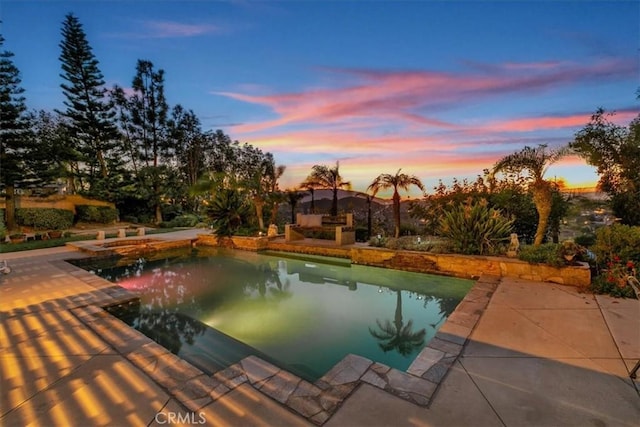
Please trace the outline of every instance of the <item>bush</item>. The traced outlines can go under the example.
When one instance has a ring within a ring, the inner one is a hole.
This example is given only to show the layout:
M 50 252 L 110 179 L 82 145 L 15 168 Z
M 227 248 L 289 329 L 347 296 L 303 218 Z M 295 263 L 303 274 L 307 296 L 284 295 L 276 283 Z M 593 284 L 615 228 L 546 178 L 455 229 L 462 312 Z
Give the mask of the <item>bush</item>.
M 227 189 L 218 191 L 208 207 L 207 212 L 215 228 L 215 234 L 219 238 L 233 235 L 241 226 L 248 226 L 252 211 L 252 208 L 247 201 L 237 190 Z
M 566 261 L 561 255 L 561 244 L 549 243 L 536 246 L 530 245 L 522 246 L 518 255 L 518 259 L 531 263 L 536 263 L 545 264 L 557 267 L 560 267 L 566 265 Z
M 369 241 L 369 245 L 375 247 L 386 247 L 388 240 L 386 237 L 378 235 L 379 236 L 372 237 Z
M 486 200 L 482 199 L 476 202 L 470 198 L 463 204 L 458 204 L 444 212 L 439 224 L 440 235 L 450 240 L 454 253 L 473 254 L 500 253 L 500 243 L 507 241 L 512 230 L 513 220 L 504 217 L 499 210 L 489 208 Z
M 28 226 L 38 229 L 59 230 L 70 228 L 72 226 L 74 217 L 73 212 L 68 210 L 51 208 L 17 208 L 15 213 L 16 215 L 16 221 L 19 225 Z
M 574 238 L 575 243 L 581 246 L 590 247 L 594 245 L 596 241 L 596 235 L 592 233 L 585 233 L 587 234 L 582 234 Z
M 122 221 L 132 223 L 138 223 L 139 221 L 137 216 L 131 215 L 127 215 L 122 218 Z
M 414 236 L 404 236 L 399 238 L 389 237 L 380 237 L 379 240 L 377 236 L 369 239 L 369 245 L 375 247 L 382 247 L 394 250 L 403 250 L 429 252 L 440 253 L 450 253 L 451 251 L 448 242 L 430 237 Z
M 5 240 L 6 236 L 6 231 L 7 233 L 6 227 L 4 223 L 4 216 L 0 216 L 0 242 L 2 242 Z
M 257 227 L 247 226 L 242 226 L 237 229 L 234 233 L 235 236 L 256 236 L 259 234 L 259 230 Z
M 597 294 L 607 294 L 614 297 L 631 298 L 635 298 L 635 293 L 631 286 L 627 284 L 624 285 L 611 280 L 607 275 L 599 275 L 592 280 L 589 290 Z
M 640 261 L 640 226 L 631 226 L 618 224 L 614 224 L 610 226 L 599 228 L 596 232 L 596 241 L 591 249 L 596 256 L 597 262 L 601 268 L 606 267 L 608 263 L 618 260 L 625 262 L 632 261 L 637 265 Z
M 168 222 L 170 228 L 179 227 L 193 227 L 198 224 L 199 220 L 198 216 L 191 214 L 186 214 L 184 215 L 176 216 L 175 218 Z
M 76 215 L 77 221 L 88 222 L 92 222 L 106 224 L 116 222 L 118 215 L 117 209 L 106 206 L 80 205 L 76 205 Z

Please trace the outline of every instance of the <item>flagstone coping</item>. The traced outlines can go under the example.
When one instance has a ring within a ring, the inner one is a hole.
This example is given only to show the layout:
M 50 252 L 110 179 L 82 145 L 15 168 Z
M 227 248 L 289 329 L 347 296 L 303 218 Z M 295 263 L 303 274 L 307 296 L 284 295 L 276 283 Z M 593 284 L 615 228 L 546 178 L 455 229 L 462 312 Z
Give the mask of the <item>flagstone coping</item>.
M 494 276 L 483 276 L 479 279 L 429 343 L 419 354 L 408 369 L 404 372 L 350 353 L 314 384 L 255 356 L 250 356 L 227 368 L 208 375 L 110 314 L 103 307 L 127 303 L 137 298 L 136 294 L 60 260 L 55 263 L 67 272 L 97 288 L 97 296 L 90 294 L 77 296 L 68 309 L 83 323 L 156 382 L 191 411 L 197 411 L 214 402 L 241 385 L 246 383 L 317 425 L 322 425 L 331 417 L 349 395 L 363 382 L 420 406 L 428 406 L 437 389 L 462 351 L 464 345 L 487 305 L 500 280 Z

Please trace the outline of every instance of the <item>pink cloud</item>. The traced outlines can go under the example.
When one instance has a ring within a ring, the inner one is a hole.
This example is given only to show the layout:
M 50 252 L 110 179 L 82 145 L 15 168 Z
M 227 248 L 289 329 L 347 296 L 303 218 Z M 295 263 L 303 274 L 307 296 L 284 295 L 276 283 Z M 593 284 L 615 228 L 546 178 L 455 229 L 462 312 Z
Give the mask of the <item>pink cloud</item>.
M 638 72 L 638 66 L 631 61 L 609 60 L 587 65 L 580 65 L 563 63 L 523 64 L 519 65 L 508 63 L 502 67 L 513 71 L 505 74 L 493 73 L 467 74 L 426 71 L 407 71 L 335 70 L 330 71 L 357 78 L 357 82 L 345 87 L 307 90 L 302 92 L 267 95 L 256 95 L 232 92 L 214 92 L 217 94 L 241 101 L 268 107 L 279 116 L 273 120 L 243 125 L 235 127 L 233 132 L 246 133 L 255 132 L 292 124 L 338 124 L 353 120 L 364 119 L 378 123 L 389 121 L 406 125 L 420 125 L 437 129 L 455 129 L 458 125 L 428 115 L 423 112 L 456 107 L 461 101 L 467 105 L 475 103 L 482 99 L 503 95 L 538 91 L 560 85 L 566 85 L 614 76 L 628 77 Z M 521 126 L 528 125 L 524 121 Z
M 479 127 L 477 130 L 495 132 L 524 132 L 568 128 L 584 127 L 590 121 L 592 113 L 577 114 L 561 116 L 534 117 L 513 119 L 490 123 Z M 640 113 L 640 111 L 628 110 L 623 110 L 616 113 L 610 120 L 619 125 L 626 125 Z
M 520 132 L 524 132 L 547 129 L 554 129 L 570 127 L 583 126 L 588 122 L 590 116 L 583 114 L 558 117 L 539 117 L 515 119 L 498 122 L 490 123 L 482 127 L 483 130 L 489 130 L 493 132 L 513 131 Z
M 331 164 L 339 158 L 344 178 L 353 181 L 355 189 L 363 191 L 378 174 L 385 172 L 395 172 L 399 166 L 408 173 L 414 173 L 426 183 L 453 177 L 475 177 L 502 157 L 528 145 L 547 143 L 554 146 L 570 141 L 574 131 L 588 123 L 591 113 L 575 113 L 560 115 L 518 117 L 474 124 L 466 117 L 455 122 L 437 116 L 444 111 L 514 96 L 528 96 L 549 89 L 603 80 L 624 79 L 637 74 L 638 66 L 631 61 L 610 60 L 587 64 L 578 64 L 561 61 L 548 61 L 528 63 L 505 63 L 466 73 L 423 71 L 387 71 L 322 69 L 341 76 L 341 86 L 309 89 L 297 92 L 271 93 L 264 87 L 245 86 L 243 92 L 226 91 L 215 93 L 235 100 L 268 107 L 277 117 L 265 121 L 234 126 L 231 131 L 235 138 L 245 139 L 281 159 L 294 159 L 282 179 L 282 186 L 291 187 L 300 183 L 316 163 Z M 620 112 L 612 119 L 617 123 L 626 124 L 639 113 L 629 108 Z M 582 159 L 570 158 L 555 167 L 560 168 L 588 168 Z M 530 134 L 541 131 L 561 131 L 550 134 Z

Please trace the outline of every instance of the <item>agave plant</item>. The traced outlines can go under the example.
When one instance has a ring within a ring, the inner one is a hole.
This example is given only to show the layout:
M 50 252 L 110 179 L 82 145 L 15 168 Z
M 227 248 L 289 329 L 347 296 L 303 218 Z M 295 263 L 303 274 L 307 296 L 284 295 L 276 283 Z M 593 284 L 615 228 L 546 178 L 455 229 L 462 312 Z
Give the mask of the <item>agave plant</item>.
M 208 212 L 210 218 L 211 218 L 216 229 L 215 233 L 219 237 L 231 236 L 240 227 L 248 223 L 252 210 L 246 199 L 237 190 L 231 189 L 222 189 L 216 194 L 209 207 Z
M 452 205 L 451 209 L 444 211 L 444 216 L 440 219 L 439 226 L 440 235 L 449 239 L 455 252 L 467 254 L 483 254 L 495 252 L 496 246 L 509 238 L 514 220 L 504 217 L 500 211 L 489 207 L 485 199 L 475 202 L 470 198 L 463 204 Z

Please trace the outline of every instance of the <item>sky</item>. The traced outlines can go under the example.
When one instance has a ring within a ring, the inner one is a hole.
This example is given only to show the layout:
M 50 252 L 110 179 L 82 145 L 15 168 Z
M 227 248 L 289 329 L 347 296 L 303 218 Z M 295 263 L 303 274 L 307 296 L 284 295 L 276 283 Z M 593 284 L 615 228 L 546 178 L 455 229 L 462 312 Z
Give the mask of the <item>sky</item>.
M 613 121 L 626 126 L 640 111 L 636 91 L 639 86 L 640 2 L 634 1 L 312 1 L 210 1 L 128 0 L 114 1 L 60 1 L 6 0 L 0 1 L 0 32 L 5 39 L 4 48 L 14 53 L 14 62 L 20 70 L 28 108 L 50 110 L 63 108 L 59 59 L 62 23 L 69 12 L 79 18 L 108 86 L 130 87 L 138 59 L 150 60 L 156 69 L 165 69 L 165 91 L 168 103 L 194 110 L 205 130 L 221 129 L 233 138 L 273 153 L 277 163 L 287 166 L 280 188 L 291 188 L 303 181 L 315 163 L 331 166 L 339 160 L 341 176 L 362 192 L 378 174 L 398 171 L 418 176 L 430 192 L 440 179 L 449 184 L 453 178 L 472 180 L 502 157 L 528 146 L 547 144 L 553 148 L 569 143 L 599 107 L 616 112 Z M 595 170 L 579 158 L 570 157 L 548 169 L 547 178 L 562 178 L 572 187 L 594 186 L 598 178 Z

